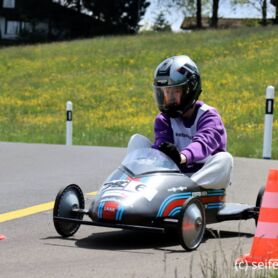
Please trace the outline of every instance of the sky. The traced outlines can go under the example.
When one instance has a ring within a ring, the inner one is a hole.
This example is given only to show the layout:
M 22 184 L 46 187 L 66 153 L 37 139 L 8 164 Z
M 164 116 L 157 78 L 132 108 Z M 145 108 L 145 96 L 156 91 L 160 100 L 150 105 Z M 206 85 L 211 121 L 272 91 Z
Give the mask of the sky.
M 167 20 L 170 24 L 173 31 L 179 31 L 179 28 L 184 18 L 184 14 L 180 11 L 173 9 L 167 9 L 166 13 L 163 5 L 156 6 L 157 0 L 150 0 L 151 4 L 148 8 L 144 18 L 142 21 L 142 25 L 144 25 L 144 29 L 149 29 L 155 20 L 160 11 L 165 12 L 165 16 Z M 238 18 L 261 18 L 261 12 L 259 8 L 252 5 L 241 5 L 233 6 L 230 4 L 231 0 L 220 0 L 219 12 L 218 13 L 219 17 Z M 267 17 L 272 19 L 275 15 L 275 9 L 272 5 L 268 3 Z M 256 2 L 259 4 L 259 1 Z M 163 1 L 159 1 L 162 3 Z M 267 1 L 270 2 L 270 0 Z

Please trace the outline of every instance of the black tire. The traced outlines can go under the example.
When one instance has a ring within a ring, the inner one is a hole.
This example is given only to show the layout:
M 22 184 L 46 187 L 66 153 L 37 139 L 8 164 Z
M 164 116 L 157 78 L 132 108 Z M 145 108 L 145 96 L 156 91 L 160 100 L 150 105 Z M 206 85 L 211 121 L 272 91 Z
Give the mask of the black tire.
M 185 250 L 190 251 L 197 249 L 201 242 L 202 242 L 205 231 L 206 224 L 205 211 L 204 206 L 201 202 L 196 196 L 191 198 L 187 199 L 183 205 L 179 218 L 178 227 L 179 236 L 181 244 Z
M 256 203 L 256 207 L 260 208 L 261 206 L 263 195 L 265 190 L 265 186 L 262 186 L 259 191 L 257 196 Z
M 78 185 L 72 184 L 60 190 L 56 197 L 53 212 L 53 217 L 60 217 L 78 219 L 82 220 L 84 214 L 78 214 L 72 211 L 73 208 L 77 208 L 84 209 L 85 205 L 84 197 L 83 193 L 81 189 Z M 60 235 L 64 237 L 68 237 L 74 235 L 80 227 L 80 224 L 67 222 L 53 219 L 55 228 Z
M 256 202 L 256 208 L 258 209 L 258 213 L 255 217 L 255 222 L 257 227 L 258 218 L 259 214 L 259 211 L 261 207 L 263 197 L 265 189 L 265 186 L 262 186 L 259 191 L 257 195 Z

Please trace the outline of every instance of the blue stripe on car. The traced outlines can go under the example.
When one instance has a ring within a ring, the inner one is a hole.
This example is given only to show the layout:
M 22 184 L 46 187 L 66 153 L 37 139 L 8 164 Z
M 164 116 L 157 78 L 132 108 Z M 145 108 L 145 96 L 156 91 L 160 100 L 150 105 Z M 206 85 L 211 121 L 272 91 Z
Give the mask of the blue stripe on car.
M 118 221 L 122 220 L 123 213 L 125 208 L 124 206 L 120 206 L 117 210 L 116 216 L 116 220 L 120 220 Z
M 163 213 L 163 212 L 165 209 L 169 204 L 170 203 L 175 200 L 184 199 L 188 198 L 192 196 L 192 192 L 187 192 L 189 193 L 180 193 L 171 195 L 166 198 L 162 203 L 157 214 L 157 217 L 161 217 Z
M 103 214 L 103 210 L 105 203 L 106 202 L 101 202 L 98 208 L 98 218 L 101 219 Z
M 170 211 L 170 212 L 168 216 L 176 216 L 174 215 L 179 214 L 182 208 L 182 206 L 179 206 L 177 207 Z
M 225 190 L 208 190 L 207 192 L 207 196 L 221 196 L 225 195 Z
M 220 203 L 211 203 L 207 204 L 207 208 L 210 209 L 217 208 L 221 208 L 223 206 L 223 202 L 218 202 Z

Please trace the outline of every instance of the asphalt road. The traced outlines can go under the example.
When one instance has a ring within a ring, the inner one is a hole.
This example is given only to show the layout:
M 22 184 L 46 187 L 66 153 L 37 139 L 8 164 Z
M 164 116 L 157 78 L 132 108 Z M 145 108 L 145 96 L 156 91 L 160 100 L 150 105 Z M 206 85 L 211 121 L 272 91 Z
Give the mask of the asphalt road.
M 69 239 L 63 239 L 56 233 L 52 221 L 52 209 L 43 212 L 7 221 L 0 223 L 0 234 L 6 235 L 6 239 L 0 241 L 0 277 L 114 277 L 210 277 L 215 265 L 222 277 L 228 277 L 239 274 L 233 265 L 236 257 L 250 251 L 255 226 L 253 220 L 243 221 L 232 221 L 209 225 L 205 235 L 204 241 L 195 252 L 184 252 L 176 238 L 169 236 L 88 226 L 82 226 L 75 236 Z M 117 167 L 127 151 L 122 148 L 114 148 L 33 144 L 9 143 L 0 143 L 0 152 L 1 156 L 0 165 L 0 217 L 5 213 L 26 208 L 53 201 L 57 193 L 62 186 L 72 183 L 79 184 L 85 193 L 96 191 L 100 185 L 111 171 Z M 227 190 L 227 200 L 231 202 L 238 202 L 254 204 L 259 188 L 265 184 L 270 167 L 278 169 L 278 161 L 240 158 L 235 158 L 235 163 L 233 183 Z M 94 197 L 86 195 L 86 204 Z

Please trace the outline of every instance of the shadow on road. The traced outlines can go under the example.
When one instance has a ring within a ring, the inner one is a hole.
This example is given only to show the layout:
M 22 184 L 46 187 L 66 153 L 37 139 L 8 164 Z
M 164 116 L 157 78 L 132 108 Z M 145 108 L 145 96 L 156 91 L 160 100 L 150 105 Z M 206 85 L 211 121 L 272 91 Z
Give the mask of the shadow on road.
M 206 240 L 216 238 L 214 239 L 220 238 L 222 239 L 236 237 L 243 237 L 250 238 L 254 236 L 254 234 L 250 233 L 246 233 L 238 231 L 237 232 L 235 231 L 215 230 L 213 229 L 206 229 L 206 231 L 204 239 Z
M 86 238 L 79 240 L 75 243 L 77 247 L 89 249 L 112 250 L 117 251 L 121 250 L 148 249 L 154 249 L 175 252 L 183 252 L 184 250 L 180 250 L 181 247 L 175 250 L 167 250 L 167 247 L 174 247 L 180 244 L 177 233 L 161 234 L 122 230 L 120 231 L 112 231 L 96 233 L 92 234 Z M 253 237 L 254 234 L 229 231 L 220 231 L 209 229 L 207 229 L 203 240 L 203 244 L 208 240 L 229 238 L 244 237 L 248 238 Z
M 147 233 L 136 231 L 130 231 L 123 230 L 119 231 L 111 231 L 105 232 L 95 233 L 91 235 L 86 238 L 76 241 L 76 245 L 81 248 L 95 249 L 108 250 L 122 250 L 141 249 L 145 249 L 172 246 L 180 244 L 177 237 L 172 237 L 167 234 Z

